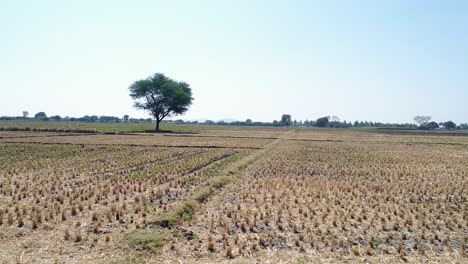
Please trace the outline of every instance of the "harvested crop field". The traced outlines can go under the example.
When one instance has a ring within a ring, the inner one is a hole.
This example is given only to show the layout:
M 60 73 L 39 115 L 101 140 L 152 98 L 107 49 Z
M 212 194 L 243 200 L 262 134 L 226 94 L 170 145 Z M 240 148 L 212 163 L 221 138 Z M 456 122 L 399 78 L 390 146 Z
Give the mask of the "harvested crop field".
M 0 263 L 211 263 L 228 262 L 241 263 L 264 262 L 274 263 L 409 262 L 467 262 L 466 244 L 468 237 L 468 136 L 458 134 L 436 134 L 386 133 L 352 130 L 289 128 L 228 128 L 198 129 L 189 133 L 162 133 L 154 134 L 129 132 L 121 134 L 14 131 L 0 131 Z

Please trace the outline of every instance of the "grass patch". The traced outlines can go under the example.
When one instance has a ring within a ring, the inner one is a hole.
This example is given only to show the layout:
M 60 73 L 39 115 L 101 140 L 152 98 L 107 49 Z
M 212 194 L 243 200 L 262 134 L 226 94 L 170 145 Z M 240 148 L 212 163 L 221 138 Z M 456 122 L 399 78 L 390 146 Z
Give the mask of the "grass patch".
M 205 187 L 200 190 L 193 195 L 193 199 L 199 203 L 201 203 L 205 201 L 214 191 L 214 189 L 210 186 L 206 186 L 208 187 Z
M 150 229 L 146 230 L 139 230 L 129 235 L 126 239 L 129 246 L 137 250 L 143 251 L 147 251 L 156 252 L 160 249 L 166 244 L 170 241 L 170 236 L 167 231 L 162 230 L 158 229 Z
M 231 182 L 232 178 L 228 176 L 220 176 L 215 178 L 214 178 L 209 182 L 209 186 L 213 188 L 218 189 L 223 187 L 229 183 Z
M 200 190 L 193 194 L 192 199 L 200 203 L 204 202 L 215 190 L 223 187 L 229 183 L 231 182 L 231 178 L 228 176 L 220 176 L 212 179 L 208 184 L 208 185 L 200 189 Z
M 159 226 L 165 228 L 171 228 L 179 224 L 184 221 L 191 221 L 194 213 L 197 206 L 197 202 L 193 200 L 189 200 L 175 205 L 173 209 L 166 214 L 160 217 L 149 223 L 149 225 L 154 225 Z

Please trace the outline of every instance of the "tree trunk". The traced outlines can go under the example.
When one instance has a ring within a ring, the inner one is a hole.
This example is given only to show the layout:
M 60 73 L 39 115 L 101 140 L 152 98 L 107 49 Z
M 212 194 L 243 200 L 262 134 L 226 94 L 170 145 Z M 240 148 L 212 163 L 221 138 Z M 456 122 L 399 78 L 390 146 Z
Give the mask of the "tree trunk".
M 156 131 L 159 131 L 159 127 L 160 121 L 159 119 L 156 119 Z

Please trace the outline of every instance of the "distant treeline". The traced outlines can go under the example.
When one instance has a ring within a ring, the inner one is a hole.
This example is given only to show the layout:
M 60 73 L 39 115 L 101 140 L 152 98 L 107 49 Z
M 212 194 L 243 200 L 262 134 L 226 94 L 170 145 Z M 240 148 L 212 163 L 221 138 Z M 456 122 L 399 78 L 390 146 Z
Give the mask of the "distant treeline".
M 166 121 L 166 123 L 185 124 L 192 124 L 215 125 L 220 125 L 243 126 L 263 126 L 282 127 L 291 126 L 314 127 L 343 128 L 362 127 L 362 128 L 369 127 L 395 128 L 408 129 L 416 129 L 418 125 L 412 124 L 406 124 L 388 123 L 361 121 L 349 122 L 345 121 L 341 122 L 342 121 L 317 122 L 316 120 L 310 121 L 300 121 L 294 120 L 290 123 L 287 123 L 276 120 L 272 122 L 261 122 L 248 120 L 244 121 L 231 121 L 233 122 L 207 120 L 203 122 L 195 121 L 185 121 L 180 119 L 178 120 L 170 121 Z
M 121 118 L 114 116 L 108 116 L 86 115 L 82 117 L 62 117 L 58 115 L 48 116 L 43 112 L 36 113 L 33 117 L 29 117 L 29 115 L 25 110 L 22 116 L 17 116 L 13 117 L 9 116 L 4 116 L 0 117 L 0 120 L 27 120 L 50 121 L 59 121 L 82 122 L 91 122 L 114 123 L 119 123 L 123 122 L 132 123 L 150 123 L 154 121 L 150 118 L 131 118 L 127 115 L 125 115 Z
M 378 128 L 404 130 L 428 130 L 441 129 L 441 128 L 450 130 L 459 129 L 468 129 L 468 123 L 463 123 L 457 126 L 457 124 L 451 121 L 437 123 L 433 121 L 429 123 L 430 117 L 426 117 L 427 121 L 422 122 L 418 125 L 413 123 L 389 123 L 366 121 L 353 121 L 355 122 L 340 121 L 338 117 L 334 116 L 333 117 L 327 116 L 319 118 L 316 120 L 297 121 L 292 119 L 291 115 L 287 114 L 284 114 L 279 121 L 275 120 L 272 122 L 255 122 L 250 119 L 243 121 L 226 122 L 222 121 L 214 122 L 216 121 L 206 120 L 205 122 L 187 121 L 182 120 L 168 121 L 170 122 L 180 124 L 193 124 L 216 125 L 254 126 L 265 126 L 282 127 L 295 126 L 310 127 L 333 128 Z
M 405 130 L 432 130 L 436 129 L 459 130 L 468 130 L 468 123 L 457 124 L 451 121 L 442 122 L 438 123 L 431 120 L 430 116 L 416 116 L 415 121 L 419 124 L 409 123 L 389 123 L 366 121 L 353 121 L 355 122 L 341 121 L 337 116 L 327 116 L 319 118 L 315 120 L 298 121 L 292 119 L 291 115 L 287 114 L 283 114 L 280 120 L 275 120 L 271 122 L 261 122 L 248 119 L 244 121 L 231 121 L 233 122 L 207 120 L 202 122 L 200 121 L 185 121 L 181 119 L 176 120 L 162 121 L 163 123 L 182 124 L 222 125 L 237 126 L 259 126 L 282 127 L 294 126 L 303 127 L 338 128 L 379 128 Z M 62 117 L 58 115 L 48 116 L 43 112 L 36 113 L 34 117 L 30 117 L 28 112 L 24 111 L 22 116 L 15 117 L 5 116 L 0 117 L 0 120 L 27 120 L 50 121 L 90 122 L 117 123 L 151 123 L 155 121 L 150 118 L 130 118 L 127 114 L 121 118 L 114 116 L 108 116 L 86 115 L 82 117 Z

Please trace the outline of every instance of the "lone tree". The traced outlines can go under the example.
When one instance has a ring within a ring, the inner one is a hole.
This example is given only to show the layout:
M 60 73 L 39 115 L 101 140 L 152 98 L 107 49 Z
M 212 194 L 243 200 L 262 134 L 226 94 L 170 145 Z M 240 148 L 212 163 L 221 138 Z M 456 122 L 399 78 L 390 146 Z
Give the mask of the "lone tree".
M 43 119 L 47 118 L 47 114 L 46 116 L 45 112 L 39 112 L 35 114 L 34 118 L 37 119 Z
M 322 117 L 317 119 L 316 122 L 316 126 L 319 127 L 327 127 L 329 124 L 329 118 L 331 117 L 327 116 L 326 117 Z
M 280 122 L 282 126 L 290 126 L 292 122 L 291 119 L 291 115 L 289 114 L 283 114 L 281 118 Z
M 414 121 L 420 126 L 421 126 L 428 123 L 432 118 L 433 117 L 422 115 L 418 115 L 414 117 Z
M 173 115 L 181 114 L 187 111 L 193 100 L 190 85 L 184 82 L 179 82 L 167 77 L 161 73 L 157 73 L 145 79 L 134 82 L 129 88 L 131 97 L 135 100 L 134 106 L 139 109 L 147 110 L 156 120 L 156 131 L 159 131 L 159 124 L 165 117 Z

